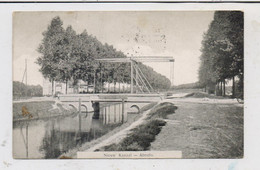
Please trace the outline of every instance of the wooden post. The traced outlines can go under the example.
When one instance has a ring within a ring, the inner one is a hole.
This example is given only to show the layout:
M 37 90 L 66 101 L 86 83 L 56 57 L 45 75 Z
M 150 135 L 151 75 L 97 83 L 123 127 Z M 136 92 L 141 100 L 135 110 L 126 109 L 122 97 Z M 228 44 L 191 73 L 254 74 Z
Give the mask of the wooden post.
M 67 90 L 68 80 L 66 78 L 66 85 L 65 94 L 67 94 Z
M 236 94 L 235 96 L 235 76 L 233 76 L 232 79 L 232 98 L 235 98 Z
M 81 133 L 81 98 L 79 98 L 79 109 L 78 107 L 79 111 L 79 136 Z
M 94 81 L 93 85 L 94 83 L 93 88 L 93 93 L 95 93 L 96 85 L 96 70 L 94 73 Z
M 138 72 L 137 68 L 135 69 L 136 75 L 136 93 L 138 93 L 138 89 L 137 91 L 139 85 L 138 82 Z M 136 67 L 137 67 L 137 66 L 136 65 Z
M 172 86 L 174 86 L 174 62 L 173 60 L 172 71 Z
M 217 82 L 217 96 L 219 96 L 219 90 L 220 92 L 219 87 L 219 82 Z
M 116 82 L 117 81 L 113 80 L 114 88 L 114 93 L 116 93 Z
M 223 91 L 222 88 L 223 90 L 222 86 L 222 82 L 221 80 L 220 92 L 221 96 L 223 96 Z
M 26 129 L 26 156 L 28 159 L 28 124 L 27 122 Z
M 52 78 L 51 82 L 52 80 L 52 96 L 54 96 L 54 80 Z
M 96 139 L 96 132 L 94 127 L 93 130 L 94 134 L 92 135 L 94 135 L 94 139 Z
M 131 95 L 133 92 L 133 61 L 131 59 Z
M 101 90 L 102 94 L 103 92 L 103 88 L 102 75 L 102 64 L 100 62 L 100 80 L 101 86 L 100 84 Z
M 28 76 L 27 71 L 27 60 L 26 58 L 25 63 L 26 75 L 25 79 L 26 77 L 25 81 L 26 79 L 26 99 L 28 96 L 28 90 L 27 77 Z
M 107 124 L 107 114 L 106 113 L 107 107 L 104 107 L 104 116 L 105 124 Z
M 120 113 L 121 107 L 120 103 L 118 106 L 119 106 L 119 110 L 118 108 L 119 112 L 118 114 L 119 118 L 118 122 L 122 121 L 121 120 L 121 114 Z
M 108 110 L 108 123 L 110 123 L 110 114 L 111 108 L 110 110 L 111 105 L 109 105 Z
M 89 79 L 87 82 L 87 93 L 89 93 Z
M 99 119 L 100 115 L 100 103 L 98 102 L 93 102 L 92 105 L 93 109 L 94 107 L 94 112 L 93 119 Z
M 225 98 L 225 78 L 223 81 L 223 95 Z
M 116 104 L 114 104 L 114 123 L 116 123 Z
M 171 68 L 170 69 L 170 73 L 171 85 L 173 88 L 174 84 L 174 61 L 171 63 L 173 63 Z
M 122 99 L 122 123 L 124 123 L 124 103 L 125 103 L 124 99 Z

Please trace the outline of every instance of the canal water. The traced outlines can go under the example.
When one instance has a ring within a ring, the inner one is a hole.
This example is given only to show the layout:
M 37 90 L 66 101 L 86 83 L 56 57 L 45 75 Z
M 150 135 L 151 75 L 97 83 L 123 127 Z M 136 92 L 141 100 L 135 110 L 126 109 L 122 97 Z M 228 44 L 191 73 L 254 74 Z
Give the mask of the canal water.
M 42 120 L 36 120 L 20 122 L 14 122 L 13 129 L 13 158 L 58 158 L 61 154 L 66 152 L 69 150 L 79 146 L 84 143 L 89 142 L 102 136 L 127 121 L 127 112 L 122 110 L 122 104 L 120 103 L 104 104 L 100 105 L 100 112 L 99 119 L 93 119 L 93 112 L 88 113 L 84 112 L 80 113 L 82 114 L 76 113 L 72 116 L 62 117 L 52 117 Z

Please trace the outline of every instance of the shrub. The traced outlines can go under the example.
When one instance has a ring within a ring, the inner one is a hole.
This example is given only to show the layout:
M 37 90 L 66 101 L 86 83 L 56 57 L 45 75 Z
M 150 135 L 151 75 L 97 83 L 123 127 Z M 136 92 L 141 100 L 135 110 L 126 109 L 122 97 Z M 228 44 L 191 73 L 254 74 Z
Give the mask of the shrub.
M 141 151 L 148 150 L 150 146 L 151 142 L 152 142 L 155 140 L 155 136 L 160 132 L 162 125 L 163 127 L 166 123 L 165 121 L 156 119 L 155 120 L 151 120 L 146 123 L 146 124 L 138 126 L 138 127 L 132 130 L 133 132 L 119 143 L 117 144 L 112 144 L 104 147 L 103 150 L 108 151 Z
M 167 117 L 167 115 L 175 113 L 175 111 L 177 108 L 178 107 L 174 106 L 174 104 L 167 102 L 159 104 L 155 109 L 153 109 L 150 113 L 148 119 L 153 118 L 161 118 L 166 119 Z

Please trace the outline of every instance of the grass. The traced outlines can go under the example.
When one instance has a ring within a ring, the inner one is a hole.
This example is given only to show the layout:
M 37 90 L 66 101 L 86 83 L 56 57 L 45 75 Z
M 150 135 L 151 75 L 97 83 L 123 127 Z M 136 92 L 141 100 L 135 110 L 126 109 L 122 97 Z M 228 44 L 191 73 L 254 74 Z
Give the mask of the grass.
M 161 103 L 152 110 L 151 110 L 147 119 L 151 119 L 150 120 L 146 120 L 145 124 L 140 125 L 132 130 L 130 134 L 120 142 L 116 144 L 115 143 L 104 147 L 99 150 L 95 150 L 98 151 L 142 151 L 149 150 L 151 144 L 155 139 L 155 138 L 160 132 L 162 127 L 166 125 L 166 121 L 158 118 L 163 118 L 163 119 L 167 118 L 167 115 L 172 114 L 174 113 L 177 108 L 176 106 L 175 106 L 171 103 Z
M 157 102 L 153 102 L 151 103 L 147 105 L 146 105 L 140 109 L 140 113 L 142 113 L 150 109 L 157 104 Z
M 131 134 L 122 140 L 120 143 L 116 144 L 112 144 L 104 147 L 102 150 L 109 151 L 142 151 L 149 150 L 150 144 L 151 142 L 155 140 L 155 136 L 160 133 L 162 125 L 163 126 L 165 126 L 166 122 L 165 121 L 156 119 L 157 120 L 150 120 L 150 121 L 143 125 L 138 126 L 137 128 L 133 129 Z
M 147 119 L 156 118 L 161 118 L 166 119 L 169 114 L 172 114 L 176 112 L 174 111 L 178 108 L 175 105 L 169 102 L 163 102 L 165 103 L 161 103 L 158 105 L 152 110 L 151 111 L 149 114 L 149 117 L 148 115 Z
M 224 99 L 229 97 L 227 96 L 225 97 L 221 96 L 217 96 L 213 94 L 208 94 L 204 92 L 195 92 L 191 93 L 185 96 L 186 97 L 199 98 L 203 98 L 218 99 Z
M 180 120 L 175 123 L 168 123 L 160 132 L 153 143 L 151 143 L 151 150 L 181 150 L 183 158 L 193 159 L 196 158 L 243 158 L 244 143 L 243 142 L 243 126 L 244 128 L 243 119 L 243 107 L 231 104 L 210 104 L 190 103 L 186 103 L 178 103 L 178 110 L 177 114 L 173 114 L 168 116 L 169 121 L 173 121 Z
M 57 107 L 56 108 L 52 108 L 55 103 L 55 101 L 38 101 L 36 102 L 27 102 L 13 103 L 13 121 L 25 120 L 32 119 L 30 120 L 36 119 L 40 119 L 52 116 L 66 115 L 71 114 L 76 110 L 68 110 L 64 108 L 61 104 L 57 103 Z

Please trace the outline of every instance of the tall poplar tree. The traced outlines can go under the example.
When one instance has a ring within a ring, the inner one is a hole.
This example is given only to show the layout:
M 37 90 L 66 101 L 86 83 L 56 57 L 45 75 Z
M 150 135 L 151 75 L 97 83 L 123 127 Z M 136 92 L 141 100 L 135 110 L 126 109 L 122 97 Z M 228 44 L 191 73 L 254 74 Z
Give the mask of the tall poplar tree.
M 58 67 L 60 60 L 60 56 L 62 52 L 59 47 L 63 40 L 64 32 L 63 26 L 62 28 L 63 23 L 60 18 L 61 17 L 56 17 L 54 18 L 53 18 L 50 25 L 48 26 L 47 31 L 43 31 L 43 37 L 42 41 L 39 46 L 38 51 L 41 55 L 38 57 L 36 63 L 40 64 L 40 71 L 43 75 L 44 77 L 50 79 L 48 80 L 52 82 L 52 95 L 54 95 L 54 81 L 57 80 L 59 72 L 58 71 Z
M 209 86 L 213 87 L 217 84 L 221 83 L 221 95 L 223 88 L 223 93 L 225 96 L 225 88 L 226 80 L 233 79 L 233 96 L 235 96 L 235 86 L 234 79 L 238 76 L 240 84 L 243 84 L 243 56 L 244 58 L 243 49 L 243 30 L 244 32 L 243 23 L 244 21 L 243 16 L 243 12 L 237 11 L 216 11 L 214 15 L 214 19 L 209 26 L 208 31 L 204 34 L 204 38 L 202 42 L 202 54 L 200 58 L 201 62 L 199 73 L 199 79 L 201 83 L 205 86 Z M 242 87 L 240 90 L 243 91 Z

